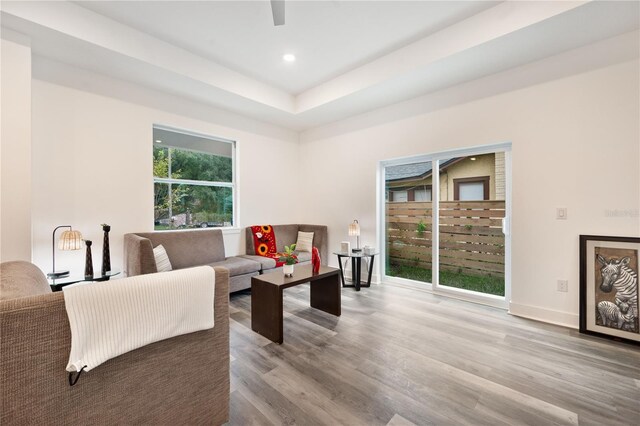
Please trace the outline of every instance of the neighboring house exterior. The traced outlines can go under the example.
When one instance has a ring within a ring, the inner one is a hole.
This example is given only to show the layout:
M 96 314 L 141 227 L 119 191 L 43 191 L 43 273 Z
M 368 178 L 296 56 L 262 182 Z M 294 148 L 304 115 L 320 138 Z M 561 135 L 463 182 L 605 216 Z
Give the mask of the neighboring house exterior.
M 504 153 L 487 154 L 464 157 L 457 157 L 441 163 L 440 168 L 440 201 L 505 200 L 505 164 Z M 388 167 L 386 171 L 386 191 L 387 201 L 397 202 L 416 201 L 432 201 L 432 163 L 428 162 Z

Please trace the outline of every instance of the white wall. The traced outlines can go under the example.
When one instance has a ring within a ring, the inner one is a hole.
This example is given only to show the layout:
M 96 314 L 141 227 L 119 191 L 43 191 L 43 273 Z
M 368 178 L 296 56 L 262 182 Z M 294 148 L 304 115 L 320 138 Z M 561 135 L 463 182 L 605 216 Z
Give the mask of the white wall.
M 301 134 L 302 185 L 316 189 L 305 194 L 301 204 L 314 207 L 308 212 L 308 220 L 327 224 L 330 230 L 329 241 L 331 250 L 336 249 L 340 241 L 347 239 L 347 225 L 355 218 L 359 219 L 362 229 L 361 243 L 378 246 L 376 239 L 376 167 L 380 160 L 509 141 L 513 144 L 512 298 L 510 308 L 513 313 L 576 327 L 578 323 L 579 274 L 578 265 L 578 234 L 591 234 L 638 236 L 640 232 L 640 164 L 640 134 L 639 63 L 635 60 L 432 112 L 428 101 L 417 99 L 360 117 Z M 555 220 L 555 207 L 568 207 L 568 221 Z M 557 279 L 569 279 L 569 293 L 556 292 Z M 628 213 L 615 217 L 606 214 L 611 209 Z
M 31 175 L 31 50 L 26 39 L 3 29 L 3 37 L 0 48 L 1 56 L 1 120 L 0 151 L 0 261 L 21 260 L 29 261 L 31 257 L 31 199 L 30 195 Z
M 101 267 L 102 233 L 100 224 L 106 222 L 112 226 L 111 237 L 112 266 L 122 268 L 123 234 L 130 232 L 149 231 L 153 229 L 152 137 L 152 124 L 161 124 L 237 141 L 240 227 L 260 223 L 291 223 L 297 219 L 295 211 L 290 208 L 290 199 L 279 183 L 284 171 L 296 166 L 298 157 L 297 133 L 282 131 L 279 137 L 269 136 L 220 124 L 219 116 L 209 115 L 209 120 L 197 119 L 123 100 L 34 79 L 32 84 L 33 100 L 33 261 L 46 272 L 51 268 L 51 232 L 57 224 L 71 225 L 82 232 L 84 237 L 93 241 L 94 270 Z M 82 272 L 84 263 L 84 249 L 76 252 L 57 252 L 57 266 Z M 228 257 L 244 251 L 243 232 L 225 234 L 225 246 Z M 115 80 L 102 84 L 112 84 L 113 93 L 123 90 Z M 101 78 L 95 75 L 91 82 Z

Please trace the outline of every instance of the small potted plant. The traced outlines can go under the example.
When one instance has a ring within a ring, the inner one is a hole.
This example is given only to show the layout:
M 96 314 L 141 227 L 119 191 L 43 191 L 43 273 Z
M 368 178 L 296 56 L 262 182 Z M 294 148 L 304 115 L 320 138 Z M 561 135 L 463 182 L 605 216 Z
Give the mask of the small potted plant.
M 285 251 L 279 259 L 280 262 L 284 262 L 283 269 L 284 275 L 287 277 L 292 277 L 294 270 L 294 265 L 299 262 L 297 256 L 294 252 L 296 245 L 297 244 L 293 244 L 289 246 L 285 246 Z

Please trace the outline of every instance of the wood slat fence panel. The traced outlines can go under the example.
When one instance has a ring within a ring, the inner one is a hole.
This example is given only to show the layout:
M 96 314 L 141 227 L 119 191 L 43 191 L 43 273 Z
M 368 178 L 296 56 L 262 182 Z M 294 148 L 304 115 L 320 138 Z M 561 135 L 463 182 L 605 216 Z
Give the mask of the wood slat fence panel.
M 498 254 L 504 257 L 504 246 L 489 244 L 483 244 L 464 242 L 440 240 L 440 249 L 450 249 L 458 251 L 464 251 L 485 253 Z M 431 249 L 432 245 L 431 239 L 419 238 L 420 239 L 400 238 L 394 238 L 393 240 L 395 244 L 391 247 L 399 248 L 404 246 L 421 247 L 425 247 Z
M 464 217 L 463 217 L 440 217 L 440 225 L 466 225 L 473 224 L 473 226 L 478 226 L 501 227 L 502 219 Z M 418 216 L 411 217 L 405 216 L 387 216 L 387 223 L 417 224 L 421 222 L 425 224 L 431 224 L 433 218 Z
M 440 269 L 450 271 L 455 271 L 472 275 L 489 276 L 504 276 L 504 236 L 501 228 L 502 220 L 505 216 L 505 201 L 455 201 L 453 202 L 440 202 L 439 220 L 440 224 Z M 391 264 L 418 266 L 431 269 L 432 231 L 432 202 L 387 202 L 386 210 L 387 251 Z
M 472 225 L 470 220 L 468 224 L 456 226 L 454 225 L 441 225 L 440 229 L 441 235 L 444 233 L 460 235 L 481 235 L 503 237 L 501 227 L 479 226 Z M 387 229 L 391 229 L 411 231 L 415 232 L 420 221 L 416 221 L 416 223 L 404 223 L 392 222 L 394 226 L 390 226 L 387 222 Z M 431 231 L 433 225 L 425 223 L 425 231 Z

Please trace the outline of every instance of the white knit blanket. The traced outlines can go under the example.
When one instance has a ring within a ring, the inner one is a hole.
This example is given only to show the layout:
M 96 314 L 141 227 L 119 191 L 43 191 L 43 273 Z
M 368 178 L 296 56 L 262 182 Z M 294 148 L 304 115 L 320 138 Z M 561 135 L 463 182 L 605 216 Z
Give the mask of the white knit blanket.
M 214 301 L 215 271 L 211 266 L 200 267 L 139 276 L 72 287 L 63 292 L 72 336 L 70 357 L 66 370 L 72 372 L 81 370 L 88 371 L 110 359 L 148 344 L 184 334 L 212 328 L 214 324 Z

